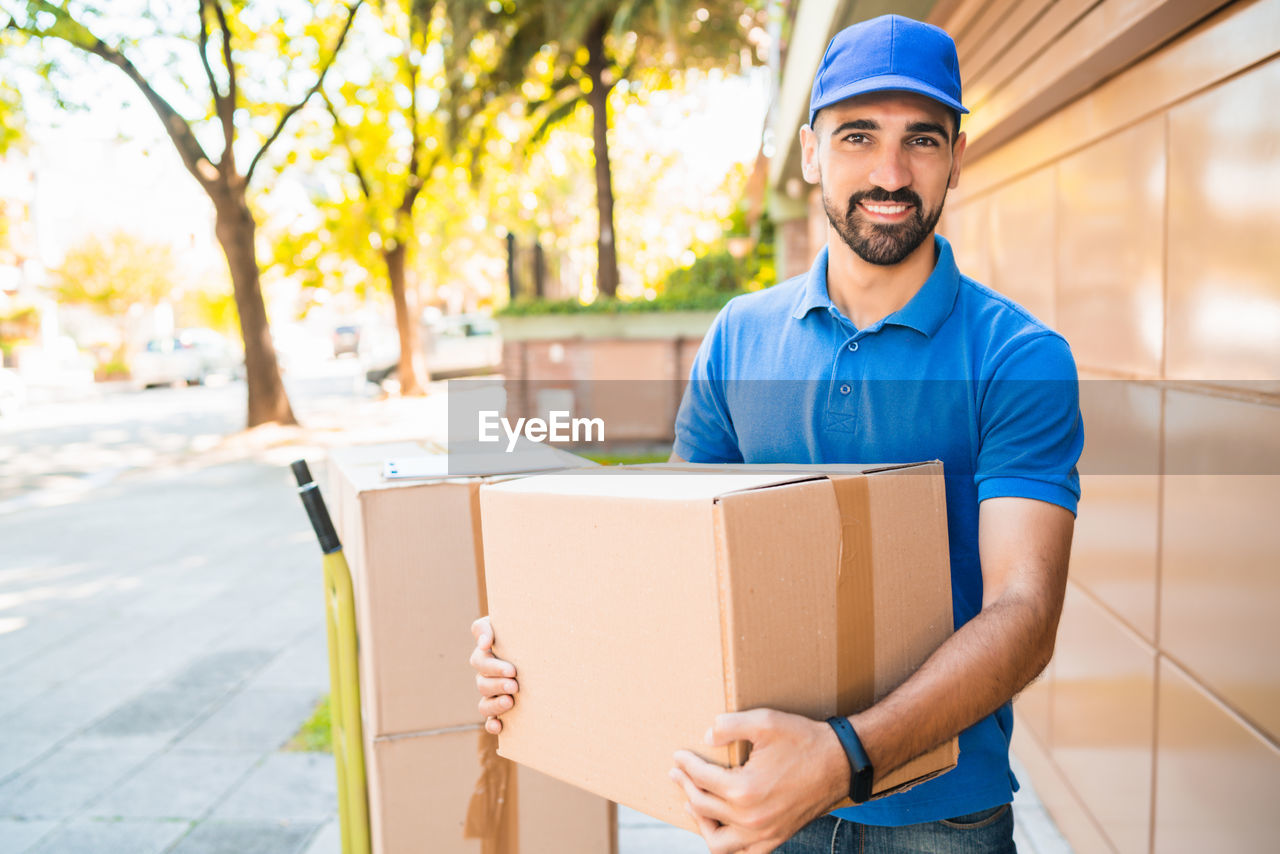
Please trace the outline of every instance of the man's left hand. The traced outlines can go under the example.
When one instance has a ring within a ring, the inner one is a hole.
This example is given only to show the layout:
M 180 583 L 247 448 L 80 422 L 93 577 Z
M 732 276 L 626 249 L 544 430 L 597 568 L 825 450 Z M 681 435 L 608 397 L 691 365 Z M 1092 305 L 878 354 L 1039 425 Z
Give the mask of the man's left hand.
M 848 794 L 850 775 L 849 763 L 830 725 L 801 716 L 765 709 L 744 712 L 719 715 L 706 740 L 712 746 L 725 746 L 735 741 L 750 741 L 752 748 L 747 762 L 738 768 L 727 768 L 708 762 L 689 751 L 677 751 L 671 775 L 688 800 L 688 808 L 712 854 L 768 854 L 813 819 L 825 813 Z

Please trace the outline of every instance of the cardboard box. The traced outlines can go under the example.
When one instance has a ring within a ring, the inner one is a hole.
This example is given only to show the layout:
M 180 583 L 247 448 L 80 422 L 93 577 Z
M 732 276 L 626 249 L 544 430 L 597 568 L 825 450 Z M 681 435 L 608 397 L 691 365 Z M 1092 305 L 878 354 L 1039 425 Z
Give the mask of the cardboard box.
M 394 443 L 333 450 L 325 477 L 325 498 L 350 566 L 355 594 L 363 723 L 366 739 L 414 733 L 480 723 L 473 671 L 467 662 L 473 645 L 468 629 L 472 620 L 485 613 L 477 490 L 485 478 L 383 479 L 383 466 L 390 459 L 415 460 L 444 453 L 432 444 Z M 567 466 L 595 465 L 570 454 L 545 447 Z
M 609 468 L 574 474 L 542 475 L 483 487 L 480 496 L 487 587 L 498 655 L 516 663 L 521 691 L 500 738 L 499 754 L 665 821 L 692 829 L 682 798 L 667 776 L 675 749 L 685 748 L 727 766 L 746 761 L 745 745 L 707 749 L 702 737 L 718 713 L 767 707 L 820 718 L 857 711 L 891 691 L 952 633 L 952 608 L 942 466 L 935 462 L 899 467 L 664 467 Z M 880 780 L 876 792 L 886 793 L 953 768 L 959 749 L 954 739 Z
M 616 807 L 607 801 L 495 756 L 496 739 L 476 727 L 427 735 L 376 739 L 367 757 L 373 851 L 386 854 L 617 854 Z

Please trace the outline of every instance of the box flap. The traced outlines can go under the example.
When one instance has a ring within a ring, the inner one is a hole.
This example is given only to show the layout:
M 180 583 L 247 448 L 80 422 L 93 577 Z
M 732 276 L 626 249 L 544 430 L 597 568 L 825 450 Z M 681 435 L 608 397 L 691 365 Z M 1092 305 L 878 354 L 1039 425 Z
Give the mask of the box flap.
M 657 477 L 653 471 L 629 467 L 602 467 L 579 472 L 532 475 L 512 481 L 486 485 L 485 490 L 510 493 L 619 498 L 656 501 L 686 501 L 711 500 L 724 494 L 797 480 L 795 474 L 777 473 L 708 471 L 686 472 L 675 470 Z M 812 476 L 804 475 L 801 480 Z

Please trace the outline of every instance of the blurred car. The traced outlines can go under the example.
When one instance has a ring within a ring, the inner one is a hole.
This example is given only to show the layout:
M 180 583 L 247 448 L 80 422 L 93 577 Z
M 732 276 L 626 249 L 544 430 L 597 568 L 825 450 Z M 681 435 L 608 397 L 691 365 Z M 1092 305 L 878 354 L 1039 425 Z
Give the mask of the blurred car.
M 442 315 L 423 325 L 421 332 L 421 340 L 427 368 L 433 379 L 440 379 L 490 373 L 495 372 L 501 364 L 502 342 L 497 323 L 490 316 L 481 314 Z M 391 329 L 385 339 L 385 347 L 373 348 L 375 355 L 370 361 L 365 377 L 369 382 L 377 384 L 398 378 L 399 352 L 395 330 Z M 380 349 L 385 354 L 379 359 L 376 355 Z
M 26 403 L 27 396 L 25 384 L 21 378 L 15 371 L 5 368 L 0 368 L 0 416 L 11 415 Z
M 345 355 L 355 356 L 359 354 L 360 336 L 360 327 L 353 325 L 343 325 L 335 328 L 333 335 L 333 355 L 335 359 Z
M 146 347 L 133 358 L 131 372 L 135 385 L 145 388 L 183 383 L 189 385 L 204 384 L 214 377 L 229 380 L 240 375 L 241 360 L 224 337 L 211 329 L 194 328 L 182 330 L 172 336 L 154 338 L 147 342 Z

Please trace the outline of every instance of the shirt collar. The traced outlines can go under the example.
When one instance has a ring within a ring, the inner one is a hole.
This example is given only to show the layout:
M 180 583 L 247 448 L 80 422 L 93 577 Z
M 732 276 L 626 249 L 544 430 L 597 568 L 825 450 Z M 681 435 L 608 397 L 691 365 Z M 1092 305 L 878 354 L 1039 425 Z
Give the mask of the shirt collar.
M 884 318 L 883 323 L 910 327 L 932 338 L 952 310 L 959 290 L 959 273 L 949 241 L 939 235 L 935 235 L 936 262 L 933 271 L 922 286 L 906 305 Z M 828 251 L 825 245 L 811 266 L 793 310 L 793 318 L 800 319 L 814 308 L 833 308 L 827 287 Z

